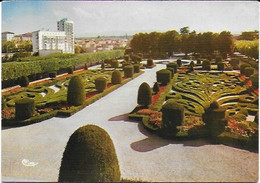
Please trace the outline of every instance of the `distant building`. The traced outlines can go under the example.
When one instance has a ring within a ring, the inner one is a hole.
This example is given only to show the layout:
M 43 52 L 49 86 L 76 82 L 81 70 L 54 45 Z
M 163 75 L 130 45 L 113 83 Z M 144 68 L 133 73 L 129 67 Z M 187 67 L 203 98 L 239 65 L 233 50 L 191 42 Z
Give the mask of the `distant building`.
M 14 36 L 14 33 L 12 32 L 2 32 L 2 41 L 11 41 Z
M 24 33 L 26 34 L 14 35 L 14 38 L 13 36 L 12 40 L 19 41 L 32 41 L 32 33 Z
M 53 53 L 59 52 L 66 53 L 74 53 L 74 39 L 73 26 L 73 22 L 66 19 L 63 19 L 57 22 L 57 32 L 45 31 L 37 30 L 39 31 L 34 31 L 32 34 L 33 52 L 39 52 L 39 55 L 47 55 Z

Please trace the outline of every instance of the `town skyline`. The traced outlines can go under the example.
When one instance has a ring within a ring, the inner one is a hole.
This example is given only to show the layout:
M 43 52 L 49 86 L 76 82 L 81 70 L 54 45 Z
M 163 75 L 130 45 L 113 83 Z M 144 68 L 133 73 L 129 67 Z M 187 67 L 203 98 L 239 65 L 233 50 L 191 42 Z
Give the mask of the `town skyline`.
M 139 32 L 154 32 L 152 31 L 163 32 L 169 30 L 178 30 L 183 27 L 189 26 L 190 31 L 203 32 L 211 31 L 214 32 L 220 32 L 225 30 L 229 31 L 233 34 L 238 34 L 244 31 L 258 30 L 259 23 L 258 2 L 176 2 L 162 1 L 164 2 L 153 1 L 129 2 L 125 1 L 101 2 L 91 2 L 65 1 L 61 2 L 55 1 L 34 1 L 33 0 L 20 2 L 16 1 L 2 2 L 2 31 L 9 31 L 17 34 L 21 34 L 43 29 L 52 31 L 56 29 L 56 22 L 63 18 L 67 18 L 73 21 L 75 26 L 75 37 L 119 36 L 126 35 L 132 35 Z

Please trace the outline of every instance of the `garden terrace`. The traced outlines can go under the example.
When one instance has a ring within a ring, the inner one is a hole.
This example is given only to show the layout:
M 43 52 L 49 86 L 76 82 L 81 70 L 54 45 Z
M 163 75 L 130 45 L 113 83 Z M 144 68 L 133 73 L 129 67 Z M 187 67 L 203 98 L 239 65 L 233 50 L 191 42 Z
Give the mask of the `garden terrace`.
M 69 116 L 81 109 L 97 100 L 103 96 L 124 84 L 131 80 L 132 78 L 122 78 L 122 83 L 114 85 L 111 82 L 111 75 L 114 70 L 108 70 L 92 69 L 77 75 L 83 80 L 86 95 L 86 99 L 82 105 L 78 106 L 72 106 L 67 104 L 67 90 L 69 82 L 72 76 L 66 77 L 68 78 L 57 79 L 47 83 L 39 85 L 26 88 L 17 92 L 13 92 L 9 94 L 4 95 L 3 99 L 5 103 L 5 108 L 2 112 L 2 125 L 6 126 L 17 125 L 26 125 L 32 123 L 41 121 L 56 116 Z M 34 116 L 28 119 L 21 121 L 15 119 L 14 112 L 15 102 L 22 98 L 27 98 L 34 99 L 36 108 Z M 100 77 L 102 77 L 106 79 L 108 83 L 105 91 L 101 92 L 97 92 L 95 85 L 95 80 Z M 141 72 L 134 74 L 133 78 L 137 77 L 144 72 L 142 70 Z M 121 75 L 124 75 L 121 69 Z

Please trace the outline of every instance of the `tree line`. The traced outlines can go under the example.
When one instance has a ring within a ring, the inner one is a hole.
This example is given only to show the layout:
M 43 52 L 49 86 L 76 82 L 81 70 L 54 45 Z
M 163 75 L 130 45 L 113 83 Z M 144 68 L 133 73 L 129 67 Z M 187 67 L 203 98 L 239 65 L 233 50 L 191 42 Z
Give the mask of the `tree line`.
M 166 32 L 139 33 L 134 35 L 130 43 L 130 47 L 131 47 L 134 53 L 140 53 L 154 57 L 154 56 L 165 55 L 169 57 L 172 56 L 173 52 L 182 52 L 186 54 L 191 53 L 199 53 L 203 55 L 210 55 L 217 51 L 221 54 L 224 53 L 231 54 L 234 50 L 234 43 L 233 36 L 230 32 L 226 31 L 222 31 L 221 33 L 215 33 L 211 32 L 197 33 L 194 31 L 190 32 L 188 27 L 184 27 L 180 29 L 180 33 L 175 30 L 171 30 Z

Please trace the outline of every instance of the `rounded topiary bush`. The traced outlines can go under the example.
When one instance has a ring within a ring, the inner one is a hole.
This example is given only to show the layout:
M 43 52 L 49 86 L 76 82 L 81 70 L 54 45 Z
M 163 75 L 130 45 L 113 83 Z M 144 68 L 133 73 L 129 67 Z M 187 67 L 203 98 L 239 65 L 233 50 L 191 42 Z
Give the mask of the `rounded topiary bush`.
M 162 113 L 162 129 L 168 132 L 176 133 L 177 130 L 176 127 L 182 125 L 182 123 L 184 119 L 184 109 L 183 105 L 179 104 L 178 103 L 173 100 L 175 99 L 169 99 L 162 107 L 161 111 Z
M 232 58 L 229 62 L 232 67 L 237 66 L 238 66 L 240 61 L 238 61 L 240 60 L 236 58 Z
M 143 82 L 139 87 L 138 91 L 138 95 L 137 102 L 139 105 L 147 106 L 151 104 L 152 102 L 152 92 L 150 87 L 149 84 L 148 84 L 145 82 Z
M 19 85 L 22 87 L 27 87 L 29 84 L 29 80 L 27 76 L 22 76 L 19 80 Z
M 160 84 L 165 85 L 170 82 L 171 77 L 171 73 L 170 71 L 166 69 L 163 69 L 156 72 L 156 74 L 157 82 L 162 83 Z
M 74 68 L 70 67 L 68 68 L 67 69 L 67 73 L 69 74 L 73 74 L 73 69 Z
M 133 65 L 134 69 L 134 73 L 139 73 L 140 71 L 140 65 L 139 64 L 135 64 Z
M 119 64 L 118 60 L 112 60 L 111 65 L 111 67 L 116 68 L 120 67 L 119 66 Z
M 148 59 L 147 62 L 147 66 L 153 66 L 154 64 L 152 59 Z
M 202 64 L 202 69 L 205 70 L 211 70 L 211 64 L 209 60 L 204 60 Z
M 225 70 L 225 67 L 223 62 L 218 62 L 217 67 L 218 70 L 223 70 L 221 71 Z
M 68 104 L 78 106 L 83 104 L 85 100 L 85 91 L 84 84 L 82 80 L 79 76 L 74 76 L 70 81 L 68 86 L 67 99 Z
M 251 65 L 244 63 L 246 64 L 241 64 L 240 67 L 240 72 L 243 76 L 245 73 L 245 68 L 250 67 L 251 67 Z
M 201 60 L 199 59 L 197 59 L 197 64 L 201 64 Z
M 221 56 L 217 56 L 215 60 L 216 65 L 217 64 L 221 62 L 222 62 L 222 57 Z
M 101 69 L 104 70 L 105 69 L 105 65 L 102 61 L 101 65 Z
M 194 61 L 191 61 L 190 64 L 190 66 L 194 67 L 195 65 Z
M 177 63 L 178 67 L 181 67 L 182 63 L 181 59 L 177 59 Z
M 84 66 L 85 71 L 86 70 L 88 70 L 88 65 L 86 63 Z
M 171 77 L 175 76 L 174 75 L 174 68 L 169 67 L 165 69 L 169 70 L 171 73 Z
M 132 65 L 128 65 L 124 67 L 124 75 L 126 78 L 130 78 L 133 77 L 133 72 L 134 74 L 133 70 L 134 70 Z
M 20 99 L 15 102 L 15 115 L 16 119 L 20 120 L 24 120 L 29 118 L 32 117 L 35 111 L 35 104 L 33 99 L 25 98 L 21 99 Z
M 160 91 L 160 87 L 158 83 L 159 82 L 155 82 L 153 88 L 153 92 L 158 93 Z
M 194 72 L 194 66 L 190 65 L 189 68 L 189 72 Z
M 124 58 L 124 59 L 127 63 L 128 61 L 129 63 L 130 57 L 129 55 L 125 55 Z
M 107 85 L 107 81 L 104 77 L 100 77 L 96 79 L 95 80 L 95 87 L 98 92 L 102 92 L 106 89 Z
M 111 82 L 113 85 L 120 84 L 121 84 L 122 80 L 121 72 L 118 70 L 114 70 L 112 73 Z
M 119 182 L 121 178 L 121 174 L 117 157 L 113 142 L 110 137 L 108 133 L 103 129 L 97 126 L 93 125 L 86 125 L 78 129 L 71 135 L 64 151 L 60 169 L 58 181 L 61 182 L 70 181 L 77 182 L 108 182 L 112 181 L 115 182 Z
M 173 68 L 174 69 L 174 73 L 178 73 L 177 72 L 178 65 L 174 62 L 171 62 L 167 64 L 166 67 L 169 68 Z
M 258 89 L 259 83 L 259 78 L 258 74 L 254 74 L 256 75 L 251 75 L 250 77 L 251 83 L 252 81 L 252 86 L 257 87 Z
M 249 77 L 254 74 L 254 68 L 252 67 L 246 67 L 244 70 L 244 75 L 245 73 L 246 77 Z
M 53 72 L 49 72 L 49 77 L 51 78 L 55 78 L 57 76 L 57 72 L 55 71 L 51 71 Z

